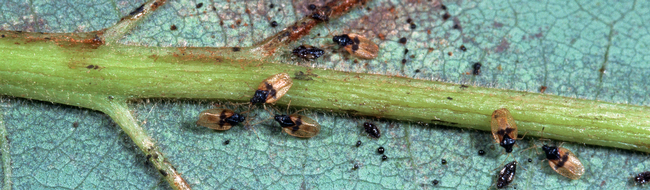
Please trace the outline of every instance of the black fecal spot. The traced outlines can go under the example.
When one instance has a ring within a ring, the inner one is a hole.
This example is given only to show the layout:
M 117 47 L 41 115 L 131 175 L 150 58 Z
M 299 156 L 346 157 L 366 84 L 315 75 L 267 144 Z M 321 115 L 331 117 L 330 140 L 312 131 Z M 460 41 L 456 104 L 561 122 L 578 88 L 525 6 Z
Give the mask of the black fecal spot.
M 513 146 L 516 142 L 516 140 L 511 138 L 507 135 L 504 135 L 503 139 L 500 143 L 500 146 L 504 148 L 507 153 L 511 153 L 513 150 L 512 148 Z
M 411 23 L 412 21 L 411 17 L 410 19 L 409 17 L 406 21 L 407 23 Z
M 144 5 L 147 3 L 143 4 L 137 8 L 133 11 L 128 14 L 131 16 L 133 16 L 139 14 L 144 11 Z
M 213 6 L 212 9 L 214 11 L 216 11 L 216 7 Z
M 269 24 L 271 24 L 271 27 L 277 27 L 278 25 L 277 21 L 273 21 Z
M 353 44 L 353 42 L 347 34 L 343 34 L 343 35 L 334 36 L 332 40 L 340 46 L 345 46 Z
M 170 30 L 174 31 L 177 30 L 177 26 L 175 25 L 171 25 L 170 28 Z
M 239 47 L 234 47 L 233 46 L 232 51 L 235 52 L 241 51 L 241 48 Z
M 403 37 L 399 39 L 399 43 L 405 44 L 407 41 L 408 40 L 404 37 Z
M 448 100 L 453 100 L 453 98 L 451 97 L 447 97 Z
M 402 59 L 401 62 L 403 64 L 404 64 L 408 61 L 406 59 Z
M 357 51 L 359 48 L 360 47 L 356 44 L 352 45 L 352 48 L 350 48 L 354 51 Z
M 78 122 L 73 122 L 73 127 L 76 128 L 80 125 L 79 124 Z
M 557 160 L 561 158 L 559 151 L 557 147 L 547 146 L 549 145 L 544 145 L 542 148 L 546 155 L 546 158 L 550 160 Z
M 454 24 L 453 27 L 453 29 L 460 29 L 460 25 L 458 24 Z
M 445 13 L 445 15 L 444 13 L 442 17 L 444 22 L 445 21 L 447 20 L 452 16 L 448 13 Z
M 198 9 L 202 7 L 203 5 L 203 3 L 199 3 L 196 5 L 196 9 Z
M 441 5 L 441 9 L 443 10 L 447 10 L 447 7 L 445 5 Z
M 417 25 L 413 24 L 411 24 L 410 27 L 412 29 L 416 29 L 417 27 Z
M 96 66 L 93 65 L 89 65 L 85 68 L 90 69 L 92 69 Z
M 160 171 L 159 169 L 159 173 L 164 176 L 167 176 L 168 174 L 168 173 L 161 169 Z
M 256 90 L 256 91 L 253 98 L 252 98 L 250 102 L 253 104 L 262 103 L 266 102 L 268 95 L 269 92 L 264 90 Z
M 470 86 L 465 85 L 461 85 L 460 87 L 461 89 L 464 88 L 468 88 Z
M 381 137 L 381 133 L 379 129 L 373 124 L 371 123 L 365 122 L 364 124 L 364 128 L 367 133 L 372 137 L 375 138 L 379 138 Z
M 406 47 L 404 50 L 404 54 L 406 55 L 409 51 Z
M 437 180 L 433 180 L 432 183 L 434 186 L 439 184 L 439 181 Z
M 311 11 L 316 10 L 317 6 L 314 4 L 309 4 L 307 8 L 309 8 L 307 9 Z
M 228 145 L 230 142 L 230 140 L 226 140 L 224 143 L 224 145 Z
M 482 66 L 483 65 L 479 62 L 476 63 L 472 65 L 473 70 L 472 74 L 473 72 L 473 75 L 479 75 L 481 72 L 481 70 L 480 70 Z
M 356 36 L 353 40 L 355 44 L 359 44 L 360 42 L 359 38 L 357 37 Z
M 274 4 L 270 4 L 269 7 L 271 9 L 272 9 L 276 6 Z
M 467 51 L 466 47 L 463 45 L 461 45 L 460 48 L 462 51 Z
M 418 68 L 417 70 L 416 68 L 415 73 L 417 73 L 421 72 Z
M 245 116 L 235 113 L 236 114 L 234 114 L 230 117 L 226 118 L 225 121 L 226 122 L 232 125 L 237 125 L 239 123 L 244 121 L 245 120 Z
M 280 125 L 282 127 L 289 127 L 296 126 L 296 124 L 292 121 L 290 117 L 286 115 L 275 115 L 274 118 Z
M 4 38 L 5 36 L 6 35 L 2 34 L 1 37 Z

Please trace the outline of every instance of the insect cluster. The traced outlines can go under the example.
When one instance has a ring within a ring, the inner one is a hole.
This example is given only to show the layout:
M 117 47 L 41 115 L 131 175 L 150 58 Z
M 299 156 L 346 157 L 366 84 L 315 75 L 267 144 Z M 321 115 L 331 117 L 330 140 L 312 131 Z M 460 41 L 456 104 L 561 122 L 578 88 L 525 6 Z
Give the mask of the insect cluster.
M 545 153 L 546 157 L 551 168 L 559 174 L 573 180 L 580 178 L 585 172 L 584 167 L 577 156 L 567 149 L 562 147 L 543 145 L 542 149 Z M 516 146 L 516 142 L 518 135 L 517 126 L 514 119 L 509 110 L 505 108 L 501 108 L 494 111 L 491 117 L 491 129 L 494 141 L 504 148 L 505 152 L 509 154 L 513 152 L 513 146 Z M 508 186 L 514 179 L 516 172 L 516 160 L 505 165 L 498 174 L 496 187 L 499 189 Z M 533 161 L 528 158 L 529 163 Z
M 269 77 L 261 82 L 250 101 L 251 105 L 263 103 L 275 103 L 279 99 L 286 94 L 293 84 L 291 77 L 286 73 L 280 73 Z M 279 115 L 275 114 L 274 118 L 280 125 L 283 129 L 284 132 L 292 136 L 303 138 L 310 138 L 317 135 L 320 131 L 320 125 L 314 120 L 306 116 L 297 114 L 285 115 Z M 199 118 L 195 124 L 216 130 L 228 130 L 233 126 L 245 121 L 246 117 L 229 109 L 210 109 L 202 111 L 199 115 Z

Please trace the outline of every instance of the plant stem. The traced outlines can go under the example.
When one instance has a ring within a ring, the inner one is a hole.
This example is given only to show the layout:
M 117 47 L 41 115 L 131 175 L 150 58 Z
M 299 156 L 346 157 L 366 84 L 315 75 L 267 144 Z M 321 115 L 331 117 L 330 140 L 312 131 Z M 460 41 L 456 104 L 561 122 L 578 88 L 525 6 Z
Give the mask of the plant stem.
M 295 80 L 292 89 L 277 103 L 286 105 L 291 100 L 291 106 L 319 109 L 326 111 L 347 112 L 353 115 L 368 116 L 446 125 L 483 130 L 489 130 L 490 114 L 498 108 L 508 108 L 517 122 L 520 133 L 539 131 L 545 126 L 543 137 L 575 142 L 650 152 L 650 107 L 619 104 L 534 93 L 478 87 L 461 88 L 455 84 L 379 75 L 352 73 L 329 70 L 314 69 L 311 73 L 318 75 L 311 80 Z M 193 52 L 199 52 L 202 48 L 137 47 L 117 45 L 88 48 L 83 45 L 60 45 L 50 41 L 38 41 L 26 43 L 19 38 L 0 39 L 0 94 L 41 100 L 102 110 L 101 106 L 89 103 L 90 99 L 76 98 L 85 95 L 100 97 L 114 96 L 128 98 L 181 98 L 214 99 L 237 101 L 248 101 L 261 81 L 271 75 L 283 72 L 291 74 L 300 71 L 309 73 L 308 68 L 260 61 L 256 58 L 248 59 L 243 55 L 239 60 L 219 59 L 223 54 L 196 56 Z M 539 132 L 527 135 L 541 136 Z

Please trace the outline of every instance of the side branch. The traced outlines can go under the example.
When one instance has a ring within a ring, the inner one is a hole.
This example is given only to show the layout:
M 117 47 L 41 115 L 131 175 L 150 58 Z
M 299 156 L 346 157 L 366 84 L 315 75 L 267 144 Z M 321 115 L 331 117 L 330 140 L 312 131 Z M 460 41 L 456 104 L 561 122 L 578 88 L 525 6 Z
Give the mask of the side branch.
M 136 26 L 145 18 L 150 15 L 159 7 L 165 4 L 166 0 L 150 0 L 145 3 L 120 20 L 120 21 L 113 26 L 105 30 L 105 31 L 101 37 L 102 41 L 109 45 L 112 44 L 117 43 L 118 40 L 124 37 L 124 35 L 130 31 Z
M 103 112 L 109 115 L 122 129 L 146 155 L 148 161 L 151 162 L 163 177 L 174 189 L 179 190 L 190 189 L 189 185 L 181 176 L 158 148 L 153 141 L 139 125 L 131 113 L 126 103 L 126 100 L 121 98 L 107 101 L 106 105 L 100 107 L 104 107 Z

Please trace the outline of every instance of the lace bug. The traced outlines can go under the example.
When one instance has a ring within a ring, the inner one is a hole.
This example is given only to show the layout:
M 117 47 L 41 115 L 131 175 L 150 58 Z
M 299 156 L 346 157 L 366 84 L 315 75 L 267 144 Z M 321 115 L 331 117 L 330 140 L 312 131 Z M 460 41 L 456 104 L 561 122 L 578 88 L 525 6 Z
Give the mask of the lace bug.
M 505 187 L 509 185 L 513 180 L 515 176 L 516 172 L 516 166 L 517 162 L 513 161 L 505 165 L 500 171 L 497 178 L 497 182 L 496 186 L 498 190 Z
M 289 90 L 293 83 L 291 77 L 286 73 L 279 73 L 268 78 L 263 81 L 258 87 L 253 97 L 250 101 L 252 104 L 263 103 L 274 103 L 284 95 Z
M 371 123 L 367 122 L 366 121 L 363 125 L 366 133 L 368 133 L 371 137 L 376 138 L 380 138 L 381 136 L 381 132 L 377 126 Z
M 542 149 L 543 149 L 549 162 L 550 167 L 555 171 L 561 175 L 573 180 L 578 179 L 583 175 L 585 171 L 583 166 L 577 156 L 567 149 L 562 147 L 557 147 L 553 146 L 543 145 Z
M 228 109 L 210 109 L 202 111 L 199 115 L 199 118 L 196 123 L 197 125 L 205 127 L 216 130 L 227 130 L 241 122 L 245 121 L 245 116 L 236 113 L 232 110 Z
M 302 45 L 298 47 L 294 49 L 293 49 L 292 53 L 296 56 L 306 59 L 316 59 L 320 57 L 324 54 L 324 51 L 321 49 L 308 45 Z
M 348 53 L 356 57 L 367 59 L 373 59 L 378 56 L 379 48 L 375 43 L 361 35 L 350 33 L 351 34 L 346 34 L 334 36 L 332 40 L 340 46 L 344 48 Z
M 505 108 L 500 108 L 502 109 L 495 110 L 492 115 L 491 120 L 491 129 L 494 140 L 502 147 L 504 148 L 507 153 L 511 153 L 513 145 L 515 145 L 517 136 L 518 134 L 517 127 L 514 120 L 509 111 Z
M 283 129 L 284 132 L 292 136 L 303 138 L 310 138 L 317 135 L 320 131 L 321 127 L 318 123 L 309 117 L 297 114 L 293 114 L 291 115 L 275 115 L 274 118 L 280 125 Z

